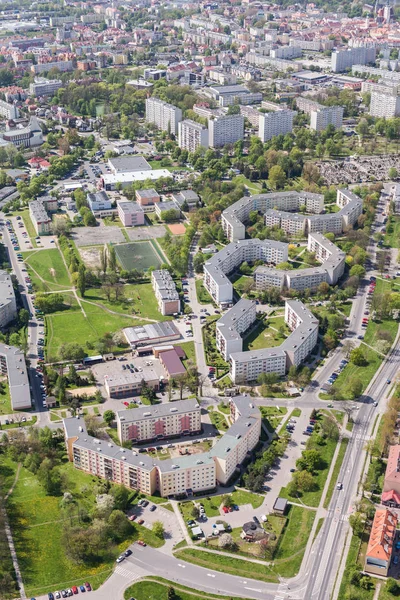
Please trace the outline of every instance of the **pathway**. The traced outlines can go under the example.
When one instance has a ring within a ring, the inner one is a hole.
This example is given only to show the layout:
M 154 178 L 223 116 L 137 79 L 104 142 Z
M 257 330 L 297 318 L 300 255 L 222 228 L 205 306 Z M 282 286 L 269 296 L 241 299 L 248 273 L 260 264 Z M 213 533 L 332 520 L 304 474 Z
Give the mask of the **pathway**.
M 179 509 L 179 505 L 178 502 L 171 500 L 170 502 L 179 525 L 185 539 L 188 544 L 188 545 L 192 545 L 192 541 L 187 530 L 183 517 Z
M 14 569 L 15 572 L 20 595 L 22 599 L 26 599 L 26 595 L 17 556 L 7 513 L 5 506 L 2 509 L 4 519 L 5 531 L 9 547 Z M 11 487 L 8 491 L 4 499 L 6 501 L 12 493 L 18 480 L 21 467 L 21 465 L 19 462 L 17 469 L 15 477 L 13 483 Z

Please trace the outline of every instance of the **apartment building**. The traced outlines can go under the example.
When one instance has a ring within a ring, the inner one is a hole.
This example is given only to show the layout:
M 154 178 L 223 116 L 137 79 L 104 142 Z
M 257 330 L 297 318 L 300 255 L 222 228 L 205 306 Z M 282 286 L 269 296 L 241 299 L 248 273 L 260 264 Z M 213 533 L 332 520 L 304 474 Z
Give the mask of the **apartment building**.
M 0 328 L 2 329 L 17 317 L 17 308 L 15 294 L 10 274 L 3 270 L 0 270 Z
M 380 89 L 371 89 L 371 99 L 369 111 L 369 114 L 374 117 L 392 118 L 400 115 L 400 97 L 397 84 L 396 86 L 388 87 L 384 91 L 380 85 Z
M 297 47 L 307 51 L 316 51 L 318 52 L 326 50 L 332 50 L 334 43 L 332 40 L 328 40 L 297 38 L 291 38 L 288 45 Z
M 29 202 L 29 213 L 37 234 L 40 236 L 49 234 L 51 231 L 51 225 L 52 221 L 46 210 L 44 203 L 39 199 Z
M 298 58 L 302 56 L 302 50 L 299 46 L 291 45 L 287 45 L 283 46 L 272 46 L 270 51 L 270 55 L 272 58 L 279 59 L 292 60 Z
M 11 119 L 13 120 L 18 119 L 20 115 L 19 110 L 14 104 L 9 103 L 2 100 L 0 100 L 0 116 L 1 116 L 7 119 Z
M 311 114 L 312 111 L 317 110 L 321 105 L 310 97 L 302 96 L 298 96 L 295 100 L 297 108 L 306 114 Z
M 158 302 L 158 307 L 162 315 L 172 315 L 180 312 L 180 299 L 175 284 L 169 271 L 165 270 L 154 270 L 151 275 L 152 283 L 156 298 Z
M 118 200 L 117 203 L 118 216 L 121 222 L 124 227 L 132 227 L 141 226 L 145 224 L 145 211 L 142 206 L 135 202 L 126 201 Z
M 183 435 L 196 434 L 201 432 L 201 409 L 196 399 L 187 399 L 171 403 L 167 403 L 150 406 L 143 406 L 138 408 L 119 411 L 116 414 L 117 430 L 119 439 L 121 443 L 131 440 L 136 443 L 145 441 L 165 439 L 171 437 L 177 437 Z
M 259 118 L 259 133 L 258 135 L 263 142 L 269 141 L 272 137 L 282 134 L 291 133 L 293 129 L 293 120 L 297 113 L 296 111 L 288 110 L 278 110 L 274 112 L 260 113 Z
M 216 328 L 216 346 L 226 362 L 228 360 L 231 353 L 241 351 L 243 346 L 242 334 L 246 332 L 254 323 L 256 319 L 256 305 L 255 301 L 242 298 L 217 321 Z
M 235 115 L 217 116 L 210 118 L 208 122 L 209 140 L 209 146 L 213 148 L 217 148 L 225 146 L 227 144 L 232 144 L 244 138 L 244 117 L 240 114 Z
M 29 92 L 32 96 L 37 97 L 41 97 L 54 95 L 57 90 L 62 87 L 63 83 L 62 81 L 57 79 L 51 80 L 44 78 L 39 77 L 35 77 L 34 82 L 29 85 Z
M 394 551 L 394 546 L 397 530 L 397 515 L 387 509 L 377 509 L 375 513 L 374 519 L 371 530 L 367 549 L 365 557 L 364 571 L 371 574 L 386 577 L 388 576 L 389 569 Z
M 222 306 L 227 306 L 232 304 L 233 298 L 233 287 L 227 276 L 231 272 L 244 261 L 251 262 L 258 260 L 262 260 L 267 263 L 275 265 L 286 260 L 288 255 L 288 249 L 287 244 L 271 240 L 248 239 L 230 243 L 206 262 L 204 266 L 204 273 L 203 284 L 216 303 Z
M 273 70 L 285 72 L 290 70 L 295 72 L 300 71 L 302 67 L 300 63 L 293 62 L 292 60 L 287 60 L 279 58 L 276 58 L 255 52 L 256 51 L 251 51 L 246 54 L 245 59 L 248 64 L 259 67 L 263 68 L 267 68 Z
M 260 373 L 275 373 L 281 377 L 293 365 L 298 367 L 312 351 L 317 342 L 318 336 L 318 321 L 306 307 L 299 301 L 290 300 L 285 302 L 285 321 L 292 331 L 291 335 L 278 347 L 242 352 L 235 352 L 230 355 L 230 376 L 235 384 L 243 384 L 257 380 Z
M 232 241 L 244 239 L 246 234 L 245 224 L 251 211 L 256 211 L 266 215 L 266 222 L 268 226 L 279 226 L 288 233 L 298 233 L 302 231 L 302 224 L 304 224 L 304 233 L 320 232 L 321 233 L 332 232 L 336 234 L 340 233 L 346 228 L 353 226 L 362 212 L 362 200 L 347 189 L 337 189 L 337 204 L 341 210 L 335 213 L 320 214 L 323 209 L 323 196 L 316 194 L 292 192 L 285 192 L 269 194 L 260 194 L 248 197 L 244 197 L 223 211 L 221 223 L 226 236 Z M 306 211 L 318 214 L 306 215 L 289 215 L 288 212 L 298 210 L 300 206 L 306 206 Z
M 273 287 L 280 289 L 285 288 L 289 290 L 293 289 L 298 291 L 308 289 L 313 290 L 317 288 L 320 283 L 324 282 L 334 286 L 343 274 L 345 266 L 345 253 L 342 251 L 320 233 L 310 233 L 308 237 L 308 251 L 316 253 L 316 258 L 322 263 L 322 267 L 312 267 L 299 270 L 276 270 L 263 266 L 258 266 L 254 273 L 254 277 L 255 285 L 257 290 L 269 289 Z
M 400 445 L 396 444 L 389 447 L 389 454 L 385 473 L 382 496 L 382 504 L 389 507 L 400 508 Z
M 7 376 L 9 387 L 12 411 L 31 409 L 31 397 L 27 370 L 24 353 L 16 347 L 0 344 L 0 371 L 3 376 Z
M 129 450 L 95 438 L 88 435 L 84 421 L 81 417 L 64 419 L 63 426 L 68 457 L 76 468 L 108 480 L 142 492 L 151 495 L 158 491 L 162 497 L 187 495 L 191 497 L 194 493 L 214 489 L 217 484 L 226 485 L 258 442 L 261 431 L 261 413 L 246 396 L 231 399 L 232 412 L 235 416 L 235 421 L 225 434 L 209 452 L 188 455 L 166 460 L 157 460 L 140 453 L 135 448 Z M 178 403 L 166 406 L 161 410 L 166 410 Z
M 224 231 L 228 239 L 235 241 L 245 238 L 245 223 L 249 216 L 250 212 L 255 211 L 265 214 L 267 210 L 272 209 L 287 211 L 295 211 L 299 210 L 300 206 L 306 206 L 307 212 L 316 213 L 321 213 L 324 208 L 324 200 L 322 195 L 304 192 L 289 191 L 291 192 L 280 192 L 250 196 L 245 196 L 223 211 L 221 222 Z
M 198 147 L 202 146 L 207 148 L 209 144 L 208 139 L 209 141 L 208 129 L 203 125 L 189 119 L 182 121 L 178 123 L 178 144 L 181 149 L 185 149 L 193 153 Z
M 332 72 L 336 73 L 343 72 L 353 67 L 353 65 L 366 65 L 369 63 L 374 63 L 376 59 L 376 50 L 375 46 L 357 46 L 359 47 L 350 48 L 343 50 L 337 50 L 332 52 L 331 59 L 331 66 Z
M 164 131 L 169 131 L 175 135 L 178 133 L 178 124 L 182 119 L 182 110 L 155 97 L 146 98 L 146 121 L 154 124 L 160 129 Z
M 337 129 L 341 129 L 343 122 L 343 116 L 344 108 L 340 106 L 331 106 L 327 107 L 323 106 L 319 106 L 319 107 L 311 111 L 310 122 L 310 128 L 317 131 L 322 131 L 326 129 L 329 125 L 333 125 Z
M 53 69 L 58 69 L 58 71 L 63 72 L 73 71 L 73 62 L 69 60 L 65 61 L 58 61 L 42 63 L 39 63 L 31 66 L 31 70 L 34 74 L 38 74 L 47 72 Z

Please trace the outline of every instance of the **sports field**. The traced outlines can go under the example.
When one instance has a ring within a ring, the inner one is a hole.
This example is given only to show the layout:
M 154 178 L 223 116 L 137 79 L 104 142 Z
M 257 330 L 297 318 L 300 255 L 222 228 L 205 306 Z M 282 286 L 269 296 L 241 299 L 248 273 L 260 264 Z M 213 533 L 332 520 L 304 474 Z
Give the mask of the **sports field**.
M 123 269 L 129 271 L 135 269 L 147 271 L 152 266 L 157 268 L 162 264 L 163 260 L 150 241 L 145 241 L 141 242 L 129 243 L 115 246 L 117 258 Z

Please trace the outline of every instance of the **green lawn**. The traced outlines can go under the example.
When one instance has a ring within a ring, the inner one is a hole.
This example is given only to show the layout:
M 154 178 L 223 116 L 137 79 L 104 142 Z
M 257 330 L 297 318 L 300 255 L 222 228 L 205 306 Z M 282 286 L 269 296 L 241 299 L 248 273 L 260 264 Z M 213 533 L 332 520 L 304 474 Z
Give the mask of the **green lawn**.
M 52 249 L 40 250 L 22 253 L 33 283 L 36 290 L 42 290 L 47 287 L 51 290 L 57 291 L 58 290 L 71 288 L 71 282 L 60 252 L 56 247 Z
M 36 247 L 37 245 L 35 241 L 35 237 L 37 236 L 37 233 L 34 226 L 29 213 L 29 208 L 18 213 L 22 218 L 27 232 L 33 246 Z
M 12 412 L 10 395 L 8 382 L 5 380 L 4 382 L 3 380 L 4 388 L 4 392 L 1 394 L 0 392 L 0 415 L 6 415 L 11 413 Z
M 262 189 L 260 184 L 255 182 L 253 182 L 248 179 L 242 174 L 235 176 L 232 181 L 234 181 L 236 185 L 239 183 L 246 185 L 252 194 L 260 194 Z
M 388 218 L 388 222 L 386 228 L 387 232 L 384 237 L 384 242 L 385 246 L 389 246 L 392 248 L 400 248 L 400 217 L 392 215 Z
M 385 341 L 387 340 L 391 346 L 396 336 L 398 329 L 398 323 L 392 319 L 387 319 L 380 321 L 374 321 L 370 319 L 365 333 L 364 340 L 365 343 L 373 347 L 381 339 L 383 334 L 385 337 Z
M 196 362 L 195 349 L 194 341 L 188 341 L 190 342 L 185 342 L 177 344 L 178 345 L 183 349 L 185 353 L 187 358 L 182 361 L 185 365 L 186 361 L 190 360 L 195 363 Z
M 277 319 L 270 320 L 272 321 L 265 320 L 261 320 L 251 332 L 244 340 L 243 349 L 244 351 L 261 349 L 264 348 L 268 348 L 280 345 L 286 338 L 286 334 L 281 336 L 278 331 L 275 323 Z M 285 326 L 285 333 L 289 329 Z
M 144 324 L 140 321 L 134 321 L 127 317 L 114 315 L 110 314 L 99 308 L 85 304 L 86 318 L 82 312 L 72 312 L 68 311 L 51 315 L 45 317 L 47 337 L 46 338 L 46 351 L 48 356 L 52 356 L 56 355 L 62 343 L 76 343 L 85 347 L 90 355 L 97 354 L 95 350 L 87 348 L 87 342 L 95 344 L 107 331 L 113 333 L 125 327 Z
M 29 596 L 43 594 L 50 589 L 60 589 L 87 581 L 97 587 L 110 575 L 116 556 L 131 543 L 140 537 L 152 545 L 160 546 L 163 542 L 145 528 L 138 525 L 132 525 L 132 536 L 119 546 L 110 547 L 107 558 L 95 565 L 78 564 L 70 560 L 65 553 L 64 530 L 64 517 L 60 507 L 60 497 L 47 497 L 36 476 L 22 467 L 16 486 L 7 503 L 7 509 L 13 531 L 15 546 L 26 590 Z M 77 470 L 68 462 L 61 467 L 69 490 L 78 498 L 81 505 L 89 511 L 93 509 L 94 495 L 93 477 Z
M 378 354 L 367 346 L 361 344 L 361 348 L 363 349 L 365 357 L 368 362 L 367 366 L 357 366 L 350 362 L 341 373 L 335 383 L 335 387 L 340 390 L 341 397 L 345 400 L 351 399 L 347 393 L 346 387 L 349 381 L 355 378 L 360 379 L 362 383 L 362 393 L 364 391 L 382 363 L 382 356 Z
M 317 507 L 319 504 L 329 471 L 334 453 L 336 448 L 336 441 L 327 438 L 323 446 L 317 446 L 313 444 L 314 438 L 317 434 L 313 434 L 309 440 L 306 447 L 307 449 L 312 448 L 317 449 L 320 454 L 323 467 L 315 472 L 313 475 L 316 489 L 308 492 L 302 492 L 300 496 L 301 502 L 307 506 Z M 279 495 L 281 497 L 287 498 L 292 501 L 297 502 L 299 497 L 293 497 L 289 495 L 286 488 L 282 488 Z
M 158 321 L 172 320 L 173 316 L 163 316 L 158 309 L 158 304 L 151 283 L 142 283 L 138 284 L 128 284 L 124 286 L 124 298 L 122 301 L 108 300 L 104 292 L 101 288 L 90 288 L 85 293 L 85 300 L 100 303 L 113 311 L 125 314 L 129 314 Z
M 361 541 L 359 537 L 351 534 L 351 530 L 349 535 L 352 535 L 351 539 L 349 551 L 347 556 L 346 565 L 344 570 L 338 598 L 361 598 L 364 600 L 372 600 L 374 597 L 374 586 L 369 590 L 362 589 L 358 586 L 352 585 L 350 581 L 351 575 L 355 569 L 362 570 L 364 565 L 358 558 L 361 545 Z M 394 598 L 391 594 L 389 597 Z
M 219 431 L 223 433 L 224 432 L 229 428 L 229 425 L 225 415 L 220 413 L 215 410 L 211 410 L 212 407 L 209 407 L 209 417 L 211 422 L 218 430 Z
M 243 275 L 237 278 L 233 277 L 232 280 L 233 288 L 234 288 L 240 297 L 243 293 L 243 288 L 245 284 L 249 281 L 254 282 L 254 280 L 252 276 Z
M 196 279 L 195 285 L 196 287 L 197 298 L 199 303 L 202 304 L 212 304 L 214 303 L 212 298 L 208 292 L 205 288 L 201 279 Z
M 292 577 L 296 575 L 300 568 L 306 546 L 308 541 L 315 517 L 316 512 L 297 506 L 291 505 L 289 511 L 287 524 L 281 537 L 274 557 L 275 569 L 281 576 L 288 577 Z
M 194 590 L 160 578 L 151 578 L 136 583 L 131 586 L 125 591 L 124 596 L 125 600 L 128 600 L 133 597 L 137 600 L 168 600 L 168 588 L 172 586 L 175 592 L 174 599 L 177 600 L 239 600 L 239 598 L 235 598 L 218 595 L 216 596 L 211 593 L 200 592 L 198 593 Z
M 253 493 L 243 490 L 235 490 L 231 495 L 233 502 L 238 505 L 251 504 L 254 509 L 258 508 L 262 505 L 264 498 L 262 495 L 257 494 Z
M 278 577 L 274 569 L 269 566 L 243 560 L 226 555 L 217 554 L 204 552 L 200 550 L 187 548 L 176 552 L 175 555 L 178 559 L 193 563 L 198 566 L 242 577 L 255 579 L 266 582 L 278 583 Z

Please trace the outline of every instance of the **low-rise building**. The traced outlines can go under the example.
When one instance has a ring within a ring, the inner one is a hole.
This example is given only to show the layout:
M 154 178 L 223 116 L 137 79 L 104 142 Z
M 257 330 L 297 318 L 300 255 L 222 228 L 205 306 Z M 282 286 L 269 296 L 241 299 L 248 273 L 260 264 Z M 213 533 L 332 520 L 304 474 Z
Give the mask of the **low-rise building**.
M 160 196 L 156 190 L 152 188 L 148 189 L 136 190 L 135 195 L 136 195 L 136 199 L 139 205 L 143 208 L 145 212 L 151 212 L 147 210 L 150 206 L 152 211 L 154 211 L 154 205 L 160 201 Z
M 162 315 L 172 315 L 180 312 L 180 300 L 179 295 L 176 289 L 176 286 L 169 271 L 165 270 L 154 270 L 151 275 L 153 287 L 158 304 L 158 307 Z
M 134 202 L 118 200 L 117 205 L 118 215 L 124 227 L 134 227 L 144 225 L 145 221 L 145 212 L 143 208 L 138 203 Z
M 188 210 L 195 209 L 200 201 L 200 198 L 197 193 L 192 190 L 188 189 L 189 190 L 180 190 L 182 191 L 172 193 L 171 196 L 174 202 L 183 210 L 186 203 Z
M 390 445 L 388 459 L 386 467 L 382 495 L 382 502 L 385 506 L 399 508 L 400 506 L 400 444 Z
M 87 200 L 90 210 L 93 212 L 101 210 L 108 210 L 112 208 L 112 203 L 107 194 L 104 190 L 93 193 L 87 193 Z
M 104 378 L 104 383 L 107 394 L 109 398 L 120 398 L 129 397 L 140 394 L 145 384 L 146 386 L 158 391 L 160 384 L 160 380 L 154 369 L 148 368 L 145 373 L 138 371 L 127 370 L 122 373 L 114 375 L 106 375 Z
M 51 225 L 52 221 L 46 210 L 44 203 L 40 199 L 29 202 L 29 212 L 31 219 L 36 231 L 39 236 L 49 234 L 51 231 Z
M 156 345 L 160 343 L 179 339 L 181 335 L 174 323 L 170 321 L 162 322 L 130 327 L 123 329 L 124 334 L 128 343 L 133 350 L 141 346 Z
M 194 433 L 200 433 L 201 429 L 201 409 L 196 399 L 178 401 L 171 403 L 148 406 L 143 406 L 138 408 L 120 411 L 116 413 L 117 430 L 119 439 L 121 443 L 130 440 L 134 442 L 139 442 L 164 439 Z
M 377 509 L 375 513 L 365 558 L 364 572 L 387 577 L 394 549 L 394 545 L 397 531 L 397 515 L 387 509 Z
M 155 204 L 155 212 L 162 220 L 165 213 L 170 213 L 170 211 L 176 212 L 174 217 L 177 221 L 181 215 L 181 210 L 179 205 L 174 201 L 166 201 Z

